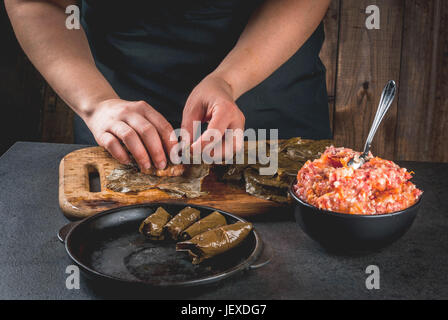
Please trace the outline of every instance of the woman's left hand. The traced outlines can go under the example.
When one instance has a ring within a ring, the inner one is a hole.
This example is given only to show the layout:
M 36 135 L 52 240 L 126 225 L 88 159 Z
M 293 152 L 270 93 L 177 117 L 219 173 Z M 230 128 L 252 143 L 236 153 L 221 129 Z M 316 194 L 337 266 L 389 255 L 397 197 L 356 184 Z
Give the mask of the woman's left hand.
M 240 129 L 238 134 L 233 136 L 233 147 L 232 153 L 241 148 L 242 132 L 244 131 L 245 119 L 244 115 L 235 103 L 232 87 L 222 78 L 214 74 L 210 74 L 199 83 L 192 91 L 187 101 L 183 111 L 182 128 L 186 130 L 190 136 L 191 147 L 193 151 L 197 148 L 203 150 L 205 146 L 211 143 L 215 144 L 217 138 L 222 141 L 226 133 L 226 129 Z M 208 122 L 207 130 L 193 143 L 194 137 L 194 133 L 196 133 L 198 124 Z M 225 144 L 223 142 L 222 151 L 225 152 Z

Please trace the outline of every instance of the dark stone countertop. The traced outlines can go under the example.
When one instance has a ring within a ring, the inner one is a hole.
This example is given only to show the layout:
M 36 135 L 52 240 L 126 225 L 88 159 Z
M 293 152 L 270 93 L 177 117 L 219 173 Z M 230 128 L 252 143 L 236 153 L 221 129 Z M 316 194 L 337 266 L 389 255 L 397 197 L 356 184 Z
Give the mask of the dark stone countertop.
M 208 299 L 393 299 L 448 299 L 448 164 L 402 162 L 399 164 L 417 172 L 413 180 L 425 193 L 419 214 L 410 230 L 397 242 L 380 251 L 361 256 L 338 256 L 327 253 L 299 229 L 289 212 L 279 212 L 274 216 L 256 218 L 254 223 L 262 238 L 269 246 L 274 258 L 268 265 L 196 294 L 191 298 Z M 58 165 L 63 156 L 83 146 L 21 142 L 16 144 L 0 158 L 0 299 L 94 299 L 111 297 L 82 277 L 80 290 L 67 290 L 65 284 L 67 266 L 72 264 L 56 235 L 60 227 L 69 222 L 63 215 L 58 205 Z M 365 270 L 368 265 L 377 265 L 380 270 L 380 290 L 368 290 L 365 285 L 366 275 Z M 115 297 L 126 297 L 117 292 Z

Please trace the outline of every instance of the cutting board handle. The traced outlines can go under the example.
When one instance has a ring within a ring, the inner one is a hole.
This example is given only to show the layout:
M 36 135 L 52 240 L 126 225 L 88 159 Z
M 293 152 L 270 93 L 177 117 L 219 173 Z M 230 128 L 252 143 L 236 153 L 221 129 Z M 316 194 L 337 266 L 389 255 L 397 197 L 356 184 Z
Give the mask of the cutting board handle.
M 100 161 L 110 157 L 104 149 L 97 147 L 77 150 L 67 155 L 61 160 L 59 170 L 59 200 L 61 208 L 66 215 L 72 218 L 82 218 L 93 214 L 100 211 L 110 209 L 110 201 L 108 198 L 105 186 L 106 180 L 105 171 L 106 161 Z M 90 178 L 96 175 L 99 177 L 99 186 L 94 190 L 90 190 L 96 184 L 91 184 Z M 85 199 L 88 204 L 90 199 L 97 199 L 93 202 L 89 205 L 83 206 L 79 204 Z M 108 162 L 113 164 L 113 158 Z

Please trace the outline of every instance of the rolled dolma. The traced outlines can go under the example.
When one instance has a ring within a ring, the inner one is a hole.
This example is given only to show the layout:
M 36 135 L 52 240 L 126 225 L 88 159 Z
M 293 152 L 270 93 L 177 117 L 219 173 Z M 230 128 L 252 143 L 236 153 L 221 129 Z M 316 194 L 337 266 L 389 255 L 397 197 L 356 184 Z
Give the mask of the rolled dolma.
M 161 207 L 158 207 L 156 212 L 147 217 L 141 224 L 139 228 L 139 232 L 144 235 L 148 238 L 152 240 L 164 240 L 165 236 L 163 232 L 163 228 L 166 224 L 172 217 L 168 212 Z
M 187 251 L 192 258 L 193 258 L 192 263 L 197 264 L 201 263 L 202 261 L 223 253 L 239 245 L 249 234 L 253 227 L 251 223 L 237 222 L 237 223 L 216 228 L 198 235 L 190 240 L 176 243 L 176 251 Z
M 224 216 L 219 213 L 220 212 L 215 211 L 204 218 L 196 222 L 189 227 L 181 233 L 180 238 L 182 240 L 189 240 L 197 235 L 202 233 L 227 224 Z
M 164 228 L 166 232 L 170 235 L 173 240 L 178 240 L 179 237 L 182 231 L 186 229 L 200 218 L 200 211 L 191 207 L 187 207 L 183 209 L 166 224 Z

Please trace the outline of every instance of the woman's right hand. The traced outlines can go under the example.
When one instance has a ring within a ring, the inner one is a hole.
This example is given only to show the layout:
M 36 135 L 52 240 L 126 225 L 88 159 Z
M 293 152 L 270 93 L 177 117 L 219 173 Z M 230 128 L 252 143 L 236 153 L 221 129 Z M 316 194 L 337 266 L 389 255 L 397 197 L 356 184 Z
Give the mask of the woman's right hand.
M 144 101 L 127 101 L 119 99 L 111 99 L 100 102 L 91 108 L 92 112 L 82 117 L 93 134 L 98 144 L 103 147 L 116 159 L 123 164 L 129 164 L 130 158 L 120 142 L 122 142 L 134 157 L 137 163 L 142 170 L 147 170 L 153 165 L 159 169 L 165 169 L 167 162 L 166 154 L 170 154 L 171 149 L 178 141 L 170 141 L 170 136 L 173 131 L 173 129 L 169 122 L 157 111 Z

